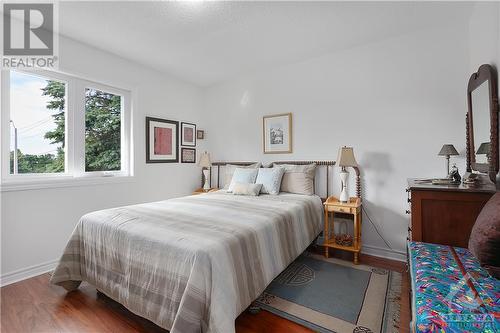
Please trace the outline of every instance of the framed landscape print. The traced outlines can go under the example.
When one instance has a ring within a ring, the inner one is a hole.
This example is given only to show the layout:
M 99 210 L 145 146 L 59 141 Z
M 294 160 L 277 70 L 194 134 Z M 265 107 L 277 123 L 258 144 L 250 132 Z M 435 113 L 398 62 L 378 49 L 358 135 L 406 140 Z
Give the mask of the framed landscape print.
M 265 154 L 280 153 L 292 153 L 292 113 L 286 113 L 284 114 L 280 114 L 265 116 L 263 118 L 263 149 Z
M 179 161 L 178 153 L 179 151 L 178 135 L 179 129 L 179 123 L 175 121 L 149 117 L 146 117 L 146 163 L 175 163 Z
M 192 148 L 181 148 L 181 162 L 184 163 L 196 163 L 196 149 Z
M 196 125 L 194 124 L 182 122 L 181 125 L 181 145 L 184 146 L 196 146 Z

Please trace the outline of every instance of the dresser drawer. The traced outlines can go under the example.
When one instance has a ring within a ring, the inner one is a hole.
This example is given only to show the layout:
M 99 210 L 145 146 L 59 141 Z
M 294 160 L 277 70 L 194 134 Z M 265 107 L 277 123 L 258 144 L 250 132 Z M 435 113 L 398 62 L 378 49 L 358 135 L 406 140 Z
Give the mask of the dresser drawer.
M 470 233 L 477 217 L 486 203 L 492 195 L 492 193 L 451 191 L 442 191 L 422 190 L 413 190 L 411 194 L 411 224 L 409 232 L 411 240 L 429 243 L 448 245 L 460 247 L 467 247 Z
M 355 214 L 357 211 L 357 209 L 355 208 L 346 207 L 329 205 L 328 204 L 327 209 L 330 212 L 342 213 L 349 214 Z

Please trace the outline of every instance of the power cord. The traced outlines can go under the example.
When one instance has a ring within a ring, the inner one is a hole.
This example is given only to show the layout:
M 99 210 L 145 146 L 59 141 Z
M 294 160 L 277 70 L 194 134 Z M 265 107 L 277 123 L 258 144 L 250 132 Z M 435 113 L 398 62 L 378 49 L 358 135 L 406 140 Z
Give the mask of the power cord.
M 369 215 L 364 206 L 362 206 L 362 210 L 365 214 L 371 224 L 372 225 L 379 236 L 384 242 L 389 249 L 394 250 L 392 246 L 389 243 L 382 235 L 379 230 L 377 226 L 372 220 Z

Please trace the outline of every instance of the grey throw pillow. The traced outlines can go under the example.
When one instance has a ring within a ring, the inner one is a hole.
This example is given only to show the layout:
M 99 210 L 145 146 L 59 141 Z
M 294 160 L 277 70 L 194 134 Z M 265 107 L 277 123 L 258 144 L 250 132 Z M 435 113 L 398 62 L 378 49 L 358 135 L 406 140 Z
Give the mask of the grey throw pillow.
M 302 165 L 297 165 L 283 164 L 278 166 L 285 169 L 281 185 L 281 191 L 285 192 L 308 195 L 313 195 L 315 191 L 314 186 L 314 181 L 316 170 L 316 164 Z

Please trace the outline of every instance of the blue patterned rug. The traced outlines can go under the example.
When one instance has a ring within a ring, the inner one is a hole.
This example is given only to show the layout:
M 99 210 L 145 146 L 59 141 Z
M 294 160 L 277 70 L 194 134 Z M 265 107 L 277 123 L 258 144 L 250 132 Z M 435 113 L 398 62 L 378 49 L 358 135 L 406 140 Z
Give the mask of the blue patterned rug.
M 353 265 L 352 263 L 332 258 L 327 259 L 319 255 L 310 254 L 306 252 L 296 260 L 272 282 L 261 296 L 253 305 L 305 326 L 315 331 L 328 333 L 399 332 L 399 307 L 401 287 L 401 274 L 364 265 Z

